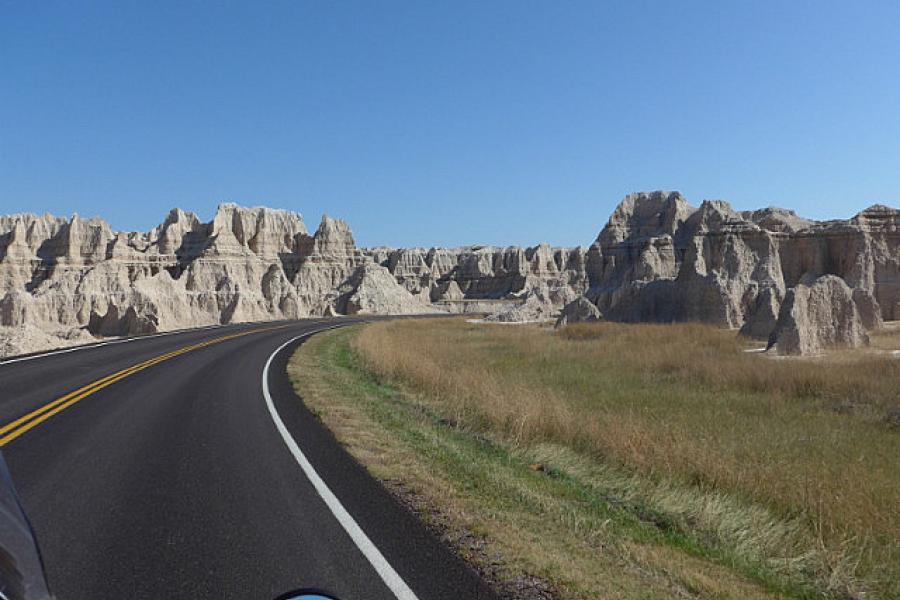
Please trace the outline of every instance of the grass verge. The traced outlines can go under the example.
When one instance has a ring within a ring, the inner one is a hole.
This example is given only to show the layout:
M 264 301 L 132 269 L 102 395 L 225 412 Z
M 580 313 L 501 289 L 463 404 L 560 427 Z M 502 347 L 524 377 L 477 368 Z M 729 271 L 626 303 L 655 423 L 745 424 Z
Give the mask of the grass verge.
M 559 598 L 740 598 L 848 596 L 862 593 L 858 562 L 847 549 L 837 562 L 806 512 L 782 509 L 777 502 L 761 501 L 754 493 L 682 474 L 668 462 L 649 469 L 589 445 L 572 424 L 562 436 L 543 429 L 572 399 L 554 397 L 543 412 L 530 402 L 547 373 L 520 353 L 536 352 L 552 363 L 568 357 L 552 344 L 597 345 L 596 339 L 570 339 L 539 328 L 485 328 L 454 321 L 386 323 L 316 335 L 293 358 L 288 370 L 301 396 L 357 458 L 420 513 L 451 545 L 488 575 L 508 597 L 545 597 L 545 581 Z M 458 383 L 493 381 L 496 391 L 482 386 L 462 392 L 441 379 L 438 389 L 402 370 L 435 363 Z M 375 347 L 396 361 L 413 361 L 390 373 L 370 360 Z M 589 403 L 580 407 L 582 422 L 599 421 L 604 412 Z M 412 342 L 415 354 L 398 357 L 391 349 L 402 340 L 384 333 Z M 651 375 L 657 386 L 678 385 L 680 374 Z M 460 348 L 454 364 L 440 364 L 440 353 Z M 631 381 L 635 377 L 620 366 L 610 379 Z M 513 405 L 508 413 L 490 406 L 498 397 Z M 584 394 L 603 381 L 594 380 L 578 394 L 569 394 L 584 404 Z M 512 368 L 519 373 L 514 381 L 496 381 Z M 553 386 L 562 394 L 572 382 L 561 383 L 558 372 Z M 891 589 L 876 582 L 864 588 L 891 594 Z M 607 367 L 591 359 L 595 376 Z M 694 388 L 705 389 L 714 384 L 694 381 Z M 473 396 L 475 404 L 460 401 L 461 396 Z

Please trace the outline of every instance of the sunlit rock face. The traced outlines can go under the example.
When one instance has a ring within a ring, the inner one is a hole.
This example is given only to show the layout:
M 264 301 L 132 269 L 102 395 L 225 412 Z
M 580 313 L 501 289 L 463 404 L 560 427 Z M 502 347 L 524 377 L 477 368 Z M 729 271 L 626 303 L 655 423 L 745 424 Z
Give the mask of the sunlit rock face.
M 70 339 L 83 341 L 92 335 L 127 335 L 213 324 L 297 318 L 345 311 L 400 314 L 434 311 L 389 276 L 375 270 L 370 258 L 356 248 L 351 231 L 345 222 L 325 217 L 315 234 L 309 235 L 301 216 L 295 212 L 222 204 L 210 222 L 204 224 L 194 214 L 174 208 L 159 226 L 148 232 L 114 232 L 103 219 L 63 218 L 25 214 L 0 217 L 0 338 L 10 340 L 24 332 L 44 331 L 35 344 L 3 343 L 8 352 L 38 349 L 44 344 L 62 344 Z
M 371 251 L 372 259 L 388 268 L 402 287 L 450 308 L 481 300 L 510 300 L 492 319 L 507 321 L 543 319 L 584 294 L 607 319 L 619 321 L 697 321 L 740 330 L 743 335 L 764 340 L 772 333 L 787 294 L 804 277 L 831 274 L 843 278 L 868 316 L 865 327 L 878 327 L 883 319 L 900 319 L 900 291 L 898 285 L 900 211 L 877 205 L 846 221 L 814 222 L 781 207 L 739 212 L 723 201 L 705 201 L 695 208 L 678 192 L 631 193 L 620 203 L 592 245 L 586 251 L 578 248 L 472 246 L 463 248 L 400 249 L 380 248 Z
M 585 251 L 581 248 L 554 248 L 545 244 L 532 247 L 516 247 L 474 246 L 450 249 L 446 248 L 432 248 L 392 249 L 382 247 L 367 251 L 374 261 L 386 267 L 400 284 L 416 296 L 438 303 L 450 310 L 461 310 L 463 302 L 477 303 L 481 301 L 510 301 L 502 310 L 510 309 L 528 298 L 539 295 L 546 296 L 550 311 L 557 311 L 569 301 L 587 289 L 585 266 Z M 525 313 L 516 310 L 513 314 L 521 314 L 524 320 Z
M 854 348 L 870 344 L 853 291 L 842 278 L 834 275 L 824 275 L 818 278 L 808 275 L 789 290 L 782 306 L 776 326 L 770 336 L 769 345 L 776 347 L 779 355 L 814 355 L 829 348 L 840 347 Z
M 900 210 L 875 205 L 846 221 L 812 222 L 784 209 L 771 208 L 744 212 L 734 211 L 726 201 L 706 201 L 694 209 L 677 191 L 634 194 L 624 199 L 587 253 L 588 296 L 607 319 L 623 321 L 698 321 L 739 329 L 748 336 L 765 339 L 772 333 L 787 293 L 805 278 L 835 275 L 848 285 L 860 306 L 865 306 L 868 326 L 878 327 L 882 319 L 900 319 L 897 309 L 900 272 Z
M 573 323 L 592 322 L 602 320 L 602 315 L 597 307 L 584 296 L 580 296 L 563 308 L 555 323 L 555 328 L 561 328 Z
M 23 331 L 43 331 L 37 339 L 71 343 L 91 335 L 127 335 L 203 325 L 339 314 L 413 314 L 438 311 L 495 313 L 491 319 L 502 322 L 554 320 L 567 305 L 573 318 L 594 313 L 583 304 L 591 301 L 603 318 L 616 321 L 698 321 L 736 329 L 751 337 L 769 340 L 789 298 L 796 304 L 800 284 L 831 274 L 846 283 L 863 330 L 877 328 L 885 320 L 900 319 L 900 211 L 878 204 L 845 221 L 813 222 L 778 207 L 738 213 L 725 201 L 705 201 L 695 208 L 678 192 L 633 193 L 622 200 L 590 248 L 468 246 L 460 248 L 358 248 L 347 222 L 325 216 L 311 235 L 299 213 L 223 203 L 209 223 L 181 209 L 173 209 L 158 226 L 147 232 L 115 232 L 104 220 L 19 214 L 0 217 L 0 338 L 13 341 Z M 826 312 L 812 309 L 801 325 Z M 2 348 L 34 348 L 27 344 L 3 343 Z

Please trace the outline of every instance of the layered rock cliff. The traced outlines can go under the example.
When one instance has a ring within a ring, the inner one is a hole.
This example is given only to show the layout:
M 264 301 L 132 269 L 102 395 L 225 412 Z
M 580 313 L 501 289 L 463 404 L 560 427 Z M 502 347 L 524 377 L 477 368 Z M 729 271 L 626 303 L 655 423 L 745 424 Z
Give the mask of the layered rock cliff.
M 356 248 L 348 225 L 325 216 L 318 230 L 310 236 L 299 213 L 222 204 L 210 223 L 202 223 L 194 214 L 173 209 L 161 225 L 148 232 L 116 233 L 103 221 L 24 214 L 0 217 L 0 324 L 6 352 L 37 350 L 51 342 L 27 343 L 35 327 L 49 335 L 51 340 L 82 342 L 94 335 L 127 335 L 205 325 L 351 312 L 425 313 L 435 310 L 409 293 L 389 273 Z
M 367 252 L 374 260 L 389 270 L 400 284 L 412 293 L 452 310 L 460 310 L 460 302 L 467 301 L 471 302 L 509 300 L 513 306 L 528 301 L 529 297 L 542 290 L 544 301 L 557 310 L 586 290 L 585 250 L 581 248 L 553 248 L 546 244 L 531 247 L 512 247 L 476 246 L 452 249 L 442 248 L 425 249 L 421 248 L 403 249 L 377 248 Z
M 736 329 L 749 336 L 767 340 L 775 330 L 786 298 L 796 305 L 795 286 L 830 274 L 848 285 L 851 301 L 865 328 L 879 327 L 881 320 L 900 319 L 900 210 L 876 205 L 845 221 L 813 222 L 778 207 L 737 213 L 726 201 L 706 201 L 695 209 L 677 191 L 630 194 L 620 203 L 590 248 L 472 246 L 461 248 L 358 249 L 347 224 L 324 216 L 316 232 L 309 234 L 299 213 L 222 204 L 208 224 L 189 212 L 174 209 L 159 226 L 148 232 L 115 232 L 102 220 L 22 214 L 0 217 L 0 354 L 27 351 L 53 344 L 80 343 L 94 335 L 126 335 L 201 325 L 337 314 L 407 314 L 431 312 L 493 312 L 492 320 L 511 322 L 555 319 L 565 306 L 577 300 L 566 320 L 585 314 L 620 321 L 699 321 Z M 586 310 L 585 301 L 591 302 L 598 310 Z M 803 314 L 827 314 L 817 309 Z
M 859 301 L 869 303 L 882 319 L 900 319 L 900 211 L 877 204 L 846 221 L 814 222 L 799 217 L 791 211 L 773 208 L 749 212 L 735 212 L 726 201 L 704 201 L 698 209 L 690 206 L 678 192 L 656 192 L 630 195 L 620 204 L 587 254 L 588 296 L 607 319 L 623 321 L 700 321 L 740 329 L 745 335 L 766 340 L 773 330 L 787 292 L 805 278 L 834 275 L 844 280 Z

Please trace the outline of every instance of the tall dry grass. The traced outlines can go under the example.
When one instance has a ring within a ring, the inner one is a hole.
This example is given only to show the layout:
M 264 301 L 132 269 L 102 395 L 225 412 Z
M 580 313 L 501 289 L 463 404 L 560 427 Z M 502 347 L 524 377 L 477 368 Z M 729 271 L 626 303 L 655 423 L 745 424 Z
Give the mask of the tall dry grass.
M 456 320 L 383 322 L 367 327 L 356 340 L 356 351 L 368 368 L 393 382 L 400 382 L 440 405 L 450 418 L 465 426 L 488 429 L 519 445 L 553 442 L 656 477 L 668 478 L 755 501 L 809 525 L 804 543 L 814 560 L 802 560 L 796 537 L 758 542 L 775 546 L 755 549 L 765 559 L 790 551 L 799 566 L 827 586 L 851 589 L 856 575 L 876 582 L 900 576 L 900 436 L 884 418 L 900 405 L 900 361 L 863 353 L 813 361 L 773 360 L 749 352 L 733 333 L 699 325 L 628 325 L 605 323 L 572 326 L 558 333 L 544 327 L 485 327 Z

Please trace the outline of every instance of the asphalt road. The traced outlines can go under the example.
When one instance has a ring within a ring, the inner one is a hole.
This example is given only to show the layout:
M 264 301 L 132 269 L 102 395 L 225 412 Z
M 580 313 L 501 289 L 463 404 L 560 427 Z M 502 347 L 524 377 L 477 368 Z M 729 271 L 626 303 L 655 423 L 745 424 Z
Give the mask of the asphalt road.
M 288 357 L 302 340 L 293 341 L 272 357 L 275 350 L 299 335 L 353 319 L 229 326 L 140 339 L 0 364 L 0 443 L 39 540 L 51 589 L 58 599 L 153 598 L 215 598 L 270 599 L 293 589 L 312 586 L 327 589 L 347 600 L 403 598 L 407 588 L 420 600 L 494 598 L 476 574 L 438 542 L 342 449 L 293 393 L 284 370 Z M 352 536 L 304 470 L 284 437 L 291 439 L 372 547 Z M 272 406 L 268 406 L 263 390 L 263 371 L 271 356 L 268 384 Z M 1 427 L 30 414 L 31 419 L 5 429 Z M 67 398 L 37 414 L 33 412 L 60 398 Z M 189 347 L 160 361 L 152 360 Z

